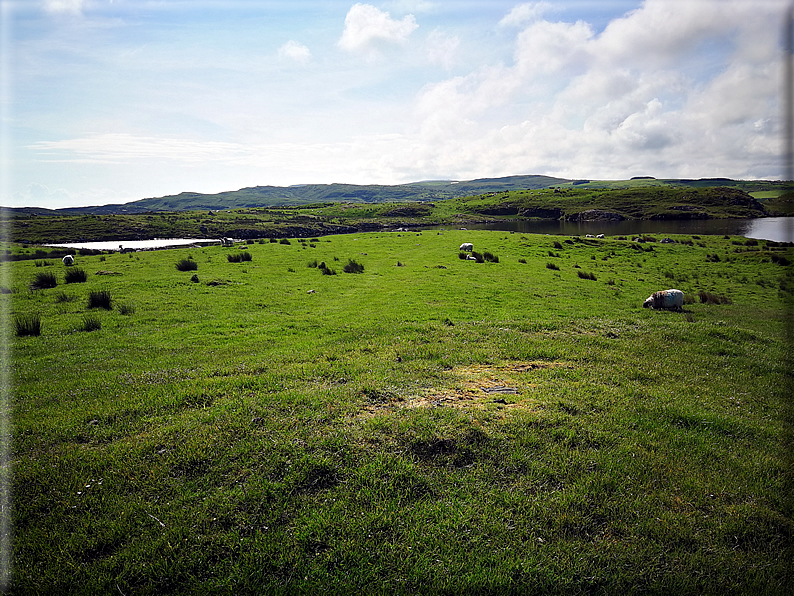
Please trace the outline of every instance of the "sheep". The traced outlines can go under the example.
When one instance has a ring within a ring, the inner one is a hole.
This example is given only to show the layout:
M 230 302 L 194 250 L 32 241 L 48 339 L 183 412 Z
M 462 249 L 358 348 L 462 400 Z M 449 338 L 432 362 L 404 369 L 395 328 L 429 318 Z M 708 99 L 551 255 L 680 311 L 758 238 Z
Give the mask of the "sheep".
M 605 235 L 603 234 L 599 234 L 595 237 L 598 239 L 604 239 L 605 237 Z
M 463 243 L 462 245 L 461 243 L 459 250 L 462 251 L 469 252 L 473 251 L 473 243 Z
M 682 291 L 677 289 L 669 289 L 667 290 L 654 292 L 651 296 L 646 299 L 643 304 L 643 308 L 664 309 L 680 311 L 683 306 L 684 295 Z
M 588 238 L 593 238 L 595 237 L 591 234 L 586 234 L 585 237 Z
M 72 255 L 65 255 L 62 260 L 63 264 L 66 266 L 72 266 L 74 263 L 74 256 Z

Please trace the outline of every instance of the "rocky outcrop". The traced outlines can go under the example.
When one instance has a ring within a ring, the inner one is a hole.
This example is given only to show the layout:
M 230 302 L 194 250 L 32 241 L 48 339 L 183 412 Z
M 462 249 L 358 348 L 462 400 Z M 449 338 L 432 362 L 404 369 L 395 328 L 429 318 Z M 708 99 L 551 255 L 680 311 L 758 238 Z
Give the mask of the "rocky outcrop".
M 519 215 L 524 218 L 556 219 L 559 219 L 562 215 L 562 210 L 559 208 L 545 208 L 535 207 L 533 208 L 527 208 L 520 211 Z
M 618 213 L 597 209 L 591 209 L 584 211 L 566 215 L 565 219 L 568 221 L 619 221 L 625 219 L 624 216 Z

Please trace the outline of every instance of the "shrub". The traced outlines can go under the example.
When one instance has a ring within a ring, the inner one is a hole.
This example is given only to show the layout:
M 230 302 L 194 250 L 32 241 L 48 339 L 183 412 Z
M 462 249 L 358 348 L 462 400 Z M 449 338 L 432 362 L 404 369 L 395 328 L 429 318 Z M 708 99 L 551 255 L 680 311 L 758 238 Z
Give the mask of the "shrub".
M 36 313 L 37 314 L 25 315 L 18 315 L 14 317 L 14 327 L 16 336 L 39 336 L 41 333 L 41 320 L 40 315 Z
M 83 316 L 83 322 L 81 330 L 88 332 L 101 329 L 101 321 L 99 317 L 93 314 Z
M 590 280 L 597 281 L 595 274 L 586 272 L 581 270 L 580 269 L 577 273 L 578 277 L 582 279 L 586 279 Z
M 551 270 L 555 270 L 559 271 L 559 267 L 555 264 L 550 262 L 546 264 L 546 268 Z
M 118 310 L 121 315 L 129 315 L 134 314 L 135 308 L 133 304 L 129 303 L 126 303 L 119 305 Z
M 177 262 L 175 267 L 180 271 L 192 271 L 197 270 L 198 266 L 196 262 L 189 258 L 187 259 L 183 259 Z
M 30 289 L 33 290 L 52 288 L 57 286 L 57 281 L 54 273 L 48 272 L 39 272 L 34 280 L 30 285 Z
M 106 290 L 99 291 L 92 291 L 89 293 L 88 306 L 89 309 L 96 308 L 102 308 L 108 310 L 112 310 L 112 300 L 110 292 Z
M 291 245 L 291 244 L 290 240 L 286 238 L 282 238 L 279 242 L 280 244 L 287 245 Z
M 275 238 L 269 238 L 269 242 L 272 243 L 276 243 L 279 241 Z
M 84 269 L 76 268 L 70 268 L 65 271 L 65 284 L 76 283 L 82 283 L 86 282 L 88 278 L 87 274 Z
M 702 290 L 698 293 L 701 303 L 710 304 L 731 304 L 732 302 L 729 298 L 723 295 L 718 295 L 707 292 Z
M 349 259 L 347 264 L 343 268 L 344 273 L 363 273 L 364 269 L 363 264 L 359 264 L 353 259 Z

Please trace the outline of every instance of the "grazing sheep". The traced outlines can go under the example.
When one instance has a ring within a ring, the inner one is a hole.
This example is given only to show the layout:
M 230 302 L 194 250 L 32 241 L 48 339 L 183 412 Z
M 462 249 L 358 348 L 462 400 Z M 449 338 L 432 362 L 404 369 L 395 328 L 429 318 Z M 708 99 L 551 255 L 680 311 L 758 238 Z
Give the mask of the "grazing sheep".
M 598 239 L 604 239 L 604 234 L 599 234 L 595 237 Z
M 646 299 L 643 304 L 643 308 L 664 309 L 682 311 L 684 295 L 682 291 L 677 289 L 669 289 L 667 290 L 654 292 L 651 296 Z
M 589 238 L 593 238 L 595 237 L 591 234 L 586 234 L 586 236 L 584 237 Z
M 459 250 L 462 251 L 471 252 L 473 249 L 473 243 L 463 243 L 462 245 L 461 243 Z
M 72 255 L 65 255 L 62 260 L 63 264 L 66 266 L 72 266 L 74 263 L 74 256 Z

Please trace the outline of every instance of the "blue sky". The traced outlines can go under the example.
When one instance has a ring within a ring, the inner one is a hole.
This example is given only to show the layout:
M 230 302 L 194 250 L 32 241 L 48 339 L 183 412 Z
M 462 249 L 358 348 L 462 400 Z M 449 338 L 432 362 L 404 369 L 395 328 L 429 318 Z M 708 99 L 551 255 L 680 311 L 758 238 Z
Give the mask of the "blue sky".
M 332 182 L 393 184 L 430 179 L 464 179 L 522 174 L 542 174 L 573 178 L 614 179 L 641 175 L 681 177 L 781 178 L 781 32 L 785 0 L 548 1 L 542 2 L 396 0 L 384 2 L 209 0 L 2 0 L 2 205 L 57 207 L 117 203 L 187 191 L 216 192 L 250 186 Z

